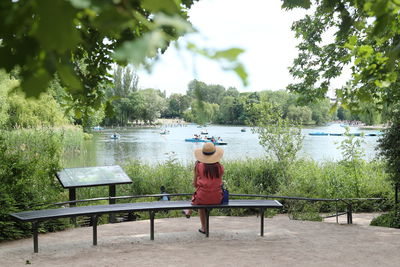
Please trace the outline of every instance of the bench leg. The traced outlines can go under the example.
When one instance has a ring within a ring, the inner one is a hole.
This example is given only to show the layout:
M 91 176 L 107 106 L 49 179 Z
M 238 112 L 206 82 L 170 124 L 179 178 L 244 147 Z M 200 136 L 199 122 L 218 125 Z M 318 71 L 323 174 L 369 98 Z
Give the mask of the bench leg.
M 206 232 L 206 237 L 209 237 L 209 215 L 211 210 L 207 208 L 205 209 L 206 221 L 206 230 L 205 228 Z
M 261 219 L 260 224 L 260 236 L 264 236 L 264 208 L 260 208 L 260 221 Z
M 96 246 L 97 244 L 97 230 L 98 216 L 96 215 L 92 216 L 91 217 L 93 229 L 93 245 Z
M 149 211 L 150 219 L 150 240 L 154 240 L 154 222 L 155 212 L 153 211 Z
M 38 222 L 34 221 L 36 222 L 32 222 L 33 241 L 34 249 L 34 253 L 38 253 Z

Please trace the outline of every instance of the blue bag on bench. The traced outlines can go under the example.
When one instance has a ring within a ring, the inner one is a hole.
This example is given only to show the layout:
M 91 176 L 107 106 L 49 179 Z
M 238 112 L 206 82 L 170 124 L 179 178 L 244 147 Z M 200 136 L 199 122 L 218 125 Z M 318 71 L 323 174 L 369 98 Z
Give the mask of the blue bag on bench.
M 223 197 L 221 203 L 222 204 L 228 204 L 229 202 L 229 191 L 222 186 L 221 188 L 222 190 Z

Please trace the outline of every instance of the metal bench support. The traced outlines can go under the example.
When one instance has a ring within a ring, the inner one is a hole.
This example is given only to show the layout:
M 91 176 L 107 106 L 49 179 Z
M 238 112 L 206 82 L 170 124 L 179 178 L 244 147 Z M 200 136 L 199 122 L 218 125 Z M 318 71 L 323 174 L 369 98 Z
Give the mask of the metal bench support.
M 264 236 L 264 213 L 265 209 L 264 208 L 260 208 L 260 221 L 261 219 L 260 224 L 260 236 Z
M 93 245 L 96 246 L 97 244 L 97 230 L 98 216 L 96 215 L 92 216 L 91 215 L 91 219 L 93 228 Z
M 36 221 L 32 222 L 33 239 L 34 247 L 34 253 L 38 253 L 38 223 L 39 222 Z
M 109 202 L 110 206 L 112 204 L 116 204 L 116 200 L 115 199 L 111 199 L 112 197 L 116 197 L 116 186 L 114 183 L 113 185 L 109 185 L 109 198 L 110 196 Z M 109 221 L 110 223 L 114 223 L 116 222 L 116 218 L 115 214 L 111 213 L 110 215 L 109 213 Z
M 154 240 L 154 224 L 155 212 L 153 211 L 149 211 L 150 219 L 150 240 Z
M 348 224 L 352 224 L 353 223 L 352 220 L 352 204 L 350 203 L 348 203 L 347 208 L 347 222 Z

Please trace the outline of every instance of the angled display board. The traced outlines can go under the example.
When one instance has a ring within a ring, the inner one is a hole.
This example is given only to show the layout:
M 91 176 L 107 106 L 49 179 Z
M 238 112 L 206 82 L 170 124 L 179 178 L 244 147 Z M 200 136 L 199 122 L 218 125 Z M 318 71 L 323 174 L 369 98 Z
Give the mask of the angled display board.
M 61 184 L 65 188 L 73 188 L 82 187 L 97 186 L 101 186 L 132 183 L 132 181 L 119 165 L 112 166 L 89 167 L 77 168 L 68 168 L 61 171 L 57 173 L 57 177 Z

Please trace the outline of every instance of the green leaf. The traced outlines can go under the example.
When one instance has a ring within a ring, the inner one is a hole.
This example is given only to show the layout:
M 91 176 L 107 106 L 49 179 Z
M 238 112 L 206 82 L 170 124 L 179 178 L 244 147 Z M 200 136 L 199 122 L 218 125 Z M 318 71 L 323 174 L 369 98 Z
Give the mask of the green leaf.
M 385 32 L 386 26 L 387 28 L 390 23 L 390 22 L 394 20 L 393 16 L 392 16 L 388 14 L 385 14 L 377 18 L 375 26 L 373 30 L 372 36 L 373 35 L 378 35 L 383 32 Z
M 241 78 L 243 85 L 247 86 L 248 84 L 248 75 L 243 65 L 239 63 L 234 69 L 235 73 Z
M 58 64 L 57 66 L 57 70 L 60 77 L 60 78 L 64 84 L 68 87 L 69 91 L 74 91 L 74 92 L 82 90 L 81 80 L 77 77 L 71 65 L 62 64 Z
M 225 50 L 217 51 L 213 57 L 213 58 L 218 59 L 222 59 L 220 58 L 226 59 L 230 61 L 234 61 L 237 60 L 238 56 L 244 52 L 244 50 L 239 48 L 232 48 Z
M 39 21 L 37 30 L 35 34 L 37 39 L 45 49 L 51 50 L 55 50 L 59 52 L 64 52 L 79 43 L 80 37 L 74 21 L 77 11 L 68 2 L 64 1 L 42 0 L 38 6 Z
M 146 58 L 151 58 L 156 56 L 159 48 L 165 48 L 166 44 L 165 35 L 159 30 L 151 32 L 144 34 L 141 38 L 134 41 L 128 41 L 123 43 L 122 46 L 117 49 L 114 54 L 114 58 L 119 61 L 123 63 L 128 62 L 138 66 L 144 63 Z
M 102 32 L 106 35 L 110 35 L 113 37 L 119 37 L 120 32 L 126 28 L 134 28 L 136 25 L 136 21 L 130 18 L 127 13 L 121 12 L 117 9 L 112 7 L 109 7 L 101 12 L 95 19 L 93 23 L 98 29 L 98 30 Z
M 91 1 L 92 0 L 68 0 L 71 4 L 74 7 L 80 9 L 82 9 L 90 7 Z
M 194 30 L 191 24 L 185 20 L 178 16 L 169 16 L 162 13 L 159 13 L 155 15 L 154 20 L 154 24 L 158 26 L 159 27 L 166 26 L 170 26 L 174 28 L 180 35 L 182 35 L 186 33 L 194 32 Z
M 311 6 L 311 1 L 309 0 L 283 0 L 283 3 L 281 7 L 284 9 L 288 9 L 301 8 L 309 9 Z
M 152 13 L 163 12 L 170 14 L 177 13 L 179 13 L 179 6 L 176 1 L 172 0 L 142 0 L 141 2 L 141 6 L 146 9 L 152 12 Z
M 21 88 L 27 97 L 33 97 L 38 98 L 41 93 L 46 91 L 48 86 L 48 84 L 52 77 L 51 76 L 47 71 L 47 70 L 43 68 L 39 68 L 38 70 L 29 76 L 26 77 L 23 81 L 21 85 Z

